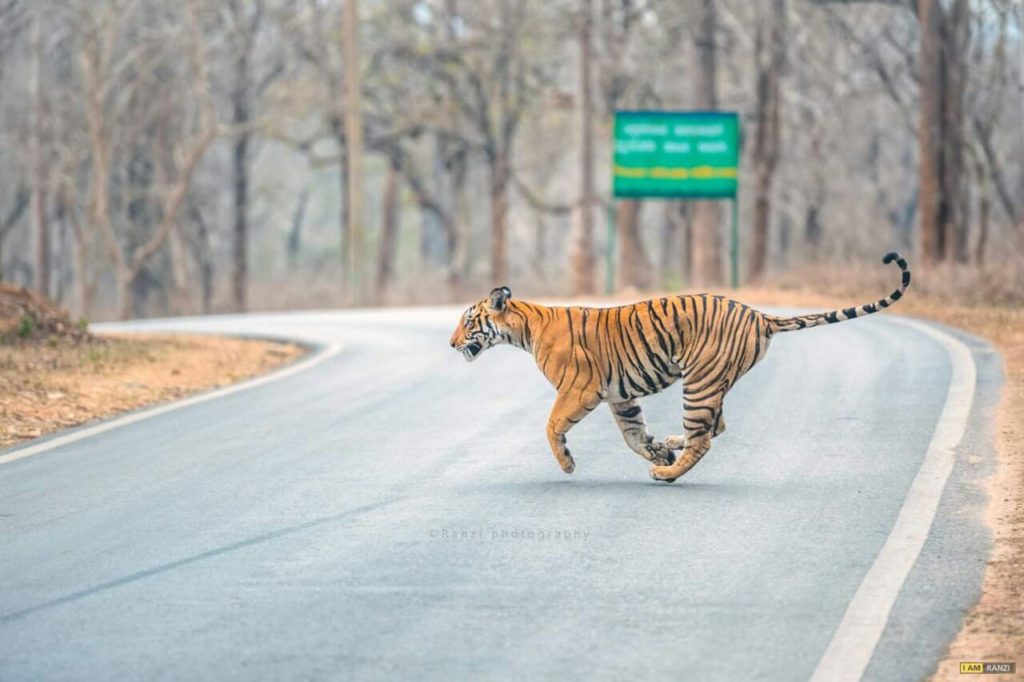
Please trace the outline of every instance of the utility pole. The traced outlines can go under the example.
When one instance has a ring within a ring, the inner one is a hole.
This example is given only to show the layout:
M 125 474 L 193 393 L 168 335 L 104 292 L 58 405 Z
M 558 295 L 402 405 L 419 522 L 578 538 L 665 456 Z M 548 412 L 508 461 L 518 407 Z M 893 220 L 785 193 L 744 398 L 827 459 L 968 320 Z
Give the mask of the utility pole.
M 361 80 L 358 41 L 358 0 L 346 0 L 343 22 L 343 44 L 346 98 L 345 107 L 346 150 L 348 176 L 348 203 L 349 251 L 346 257 L 349 272 L 348 301 L 352 304 L 362 303 L 363 269 L 363 228 L 362 221 L 363 179 L 361 162 L 363 150 Z

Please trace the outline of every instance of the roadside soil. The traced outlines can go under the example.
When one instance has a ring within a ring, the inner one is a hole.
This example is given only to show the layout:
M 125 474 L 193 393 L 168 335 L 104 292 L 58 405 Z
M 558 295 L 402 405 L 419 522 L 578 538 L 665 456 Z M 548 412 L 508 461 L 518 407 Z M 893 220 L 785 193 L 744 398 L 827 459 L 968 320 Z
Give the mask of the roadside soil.
M 306 349 L 296 345 L 264 341 L 198 336 L 169 336 L 135 335 L 95 337 L 77 331 L 75 338 L 57 334 L 35 339 L 24 339 L 0 344 L 0 448 L 11 446 L 42 435 L 148 405 L 176 399 L 197 392 L 219 387 L 270 371 L 303 355 Z

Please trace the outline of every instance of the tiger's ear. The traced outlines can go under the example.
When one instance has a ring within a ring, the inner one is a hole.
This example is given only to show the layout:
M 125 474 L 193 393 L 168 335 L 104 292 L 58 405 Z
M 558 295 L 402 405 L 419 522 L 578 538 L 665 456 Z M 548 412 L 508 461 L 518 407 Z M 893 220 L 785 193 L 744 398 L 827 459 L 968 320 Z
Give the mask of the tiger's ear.
M 507 287 L 500 287 L 493 290 L 490 294 L 488 301 L 489 306 L 492 310 L 500 312 L 505 309 L 507 300 L 511 297 L 511 290 Z

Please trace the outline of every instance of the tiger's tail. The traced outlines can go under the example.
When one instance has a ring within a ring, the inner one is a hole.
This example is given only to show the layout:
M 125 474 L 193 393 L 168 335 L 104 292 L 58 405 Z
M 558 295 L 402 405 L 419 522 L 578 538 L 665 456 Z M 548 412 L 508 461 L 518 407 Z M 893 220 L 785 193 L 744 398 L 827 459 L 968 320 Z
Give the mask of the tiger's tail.
M 877 301 L 860 306 L 836 310 L 828 312 L 791 317 L 779 317 L 771 315 L 766 315 L 770 333 L 793 331 L 825 325 L 848 320 L 871 314 L 888 307 L 900 299 L 909 286 L 911 279 L 911 274 L 906 260 L 897 252 L 888 252 L 883 259 L 883 263 L 887 264 L 895 261 L 902 272 L 900 286 L 888 296 Z

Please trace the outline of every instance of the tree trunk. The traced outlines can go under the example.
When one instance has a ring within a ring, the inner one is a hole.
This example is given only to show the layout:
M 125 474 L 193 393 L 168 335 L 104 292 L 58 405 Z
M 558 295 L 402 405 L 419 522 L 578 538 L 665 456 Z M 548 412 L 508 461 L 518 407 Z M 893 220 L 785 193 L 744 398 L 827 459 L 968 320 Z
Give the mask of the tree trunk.
M 771 187 L 770 174 L 763 171 L 758 171 L 756 181 L 756 195 L 753 216 L 751 251 L 750 276 L 752 281 L 759 281 L 765 273 L 767 259 L 768 237 L 770 222 L 770 195 Z
M 581 0 L 579 24 L 579 100 L 577 110 L 579 115 L 580 153 L 580 198 L 573 211 L 572 292 L 577 295 L 593 293 L 595 276 L 594 269 L 593 235 L 594 174 L 593 133 L 592 66 L 593 59 L 591 39 L 592 23 L 592 0 Z
M 751 251 L 750 275 L 753 280 L 761 279 L 766 271 L 771 215 L 771 202 L 774 176 L 778 161 L 781 129 L 780 120 L 780 87 L 781 73 L 784 64 L 786 0 L 773 0 L 769 18 L 760 22 L 757 32 L 755 54 L 757 69 L 756 115 L 757 125 L 754 148 L 755 194 Z
M 93 288 L 88 281 L 88 271 L 90 260 L 88 256 L 88 249 L 84 239 L 80 239 L 76 233 L 74 248 L 74 264 L 77 283 L 76 290 L 77 294 L 75 307 L 78 315 L 86 318 L 91 314 L 93 302 Z
M 420 238 L 419 251 L 421 268 L 425 271 L 435 271 L 440 268 L 450 268 L 451 251 L 449 234 L 444 220 L 439 211 L 422 211 L 420 217 Z M 437 135 L 433 141 L 431 187 L 439 207 L 444 211 L 450 210 L 445 179 L 449 142 L 441 135 Z
M 451 214 L 450 240 L 452 253 L 449 271 L 449 287 L 455 293 L 466 275 L 468 267 L 471 229 L 470 207 L 466 191 L 466 180 L 468 168 L 468 159 L 464 153 L 456 156 L 452 163 L 451 178 L 452 205 Z
M 941 7 L 938 0 L 919 0 L 918 7 L 921 36 L 919 51 L 920 102 L 918 131 L 920 188 L 919 198 L 921 259 L 928 265 L 941 261 L 944 248 L 940 219 L 941 155 L 941 69 L 940 62 L 941 40 Z
M 204 315 L 212 313 L 213 287 L 213 251 L 210 238 L 210 231 L 199 209 L 194 204 L 190 209 L 190 217 L 196 228 L 196 239 L 193 254 L 198 264 L 200 279 L 200 286 L 201 310 Z
M 37 10 L 33 20 L 32 37 L 33 56 L 32 61 L 31 86 L 33 102 L 33 119 L 31 137 L 32 173 L 32 210 L 33 232 L 35 236 L 34 281 L 34 288 L 45 297 L 49 294 L 50 268 L 50 254 L 49 233 L 45 215 L 46 191 L 46 168 L 44 159 L 42 122 L 44 114 L 43 92 L 41 78 L 43 55 L 41 23 L 41 10 Z
M 300 193 L 292 218 L 292 224 L 286 241 L 287 266 L 289 271 L 293 271 L 297 268 L 298 260 L 301 250 L 302 230 L 304 223 L 307 202 L 309 194 L 309 190 L 303 189 Z
M 507 234 L 508 190 L 508 161 L 504 151 L 496 153 L 490 164 L 490 201 L 491 223 L 491 277 L 495 286 L 505 285 L 508 274 L 507 248 L 506 244 Z
M 135 301 L 134 292 L 134 287 L 136 276 L 124 270 L 118 272 L 117 279 L 117 297 L 118 319 L 123 320 L 127 320 L 131 318 L 134 311 L 134 305 Z
M 180 226 L 172 230 L 168 238 L 171 263 L 172 278 L 171 299 L 171 311 L 177 315 L 185 315 L 193 312 L 189 292 L 189 287 L 186 249 Z
M 363 239 L 362 210 L 363 194 L 362 156 L 363 148 L 361 75 L 358 39 L 358 0 L 345 0 L 344 7 L 343 38 L 346 96 L 345 108 L 346 154 L 348 161 L 348 225 L 351 232 L 347 257 L 349 272 L 349 301 L 357 304 L 362 302 L 363 274 Z
M 964 202 L 964 100 L 969 13 L 967 0 L 955 0 L 949 11 L 944 10 L 940 0 L 919 0 L 918 9 L 921 38 L 919 51 L 920 113 L 918 134 L 920 174 L 919 208 L 921 256 L 925 264 L 934 264 L 953 258 L 964 262 L 967 257 L 967 223 Z
M 19 184 L 18 188 L 15 194 L 14 204 L 0 224 L 0 281 L 4 280 L 3 267 L 3 244 L 8 234 L 19 221 L 29 204 L 31 192 L 26 188 L 24 184 Z
M 249 186 L 248 152 L 250 143 L 250 132 L 240 132 L 235 139 L 232 152 L 233 225 L 231 289 L 234 311 L 244 312 L 247 308 L 248 268 L 248 234 L 249 230 L 247 217 Z M 232 121 L 237 126 L 245 126 L 250 120 L 249 103 L 250 87 L 249 60 L 247 50 L 242 49 L 239 53 L 235 65 L 235 86 L 232 95 L 233 114 Z
M 398 228 L 399 212 L 398 197 L 398 170 L 396 164 L 393 162 L 389 164 L 382 196 L 382 229 L 379 248 L 379 258 L 375 291 L 376 298 L 378 302 L 382 301 L 393 276 Z
M 991 201 L 987 188 L 982 188 L 981 192 L 981 196 L 979 200 L 978 239 L 974 261 L 976 266 L 980 267 L 984 265 L 985 261 L 985 253 L 987 246 L 989 231 Z
M 340 161 L 338 170 L 339 176 L 339 218 L 341 254 L 340 262 L 342 270 L 342 279 L 344 283 L 348 277 L 348 265 L 349 253 L 352 249 L 351 242 L 352 231 L 350 227 L 350 214 L 349 207 L 350 201 L 349 160 L 347 150 L 347 144 L 341 119 L 335 119 L 335 138 L 340 157 Z M 343 284 L 346 292 L 348 288 L 347 284 Z
M 966 137 L 965 98 L 967 79 L 970 13 L 968 0 L 954 0 L 946 19 L 944 27 L 942 56 L 944 60 L 945 90 L 942 98 L 944 119 L 942 144 L 943 158 L 943 198 L 948 204 L 946 223 L 947 245 L 946 259 L 965 264 L 969 262 L 969 199 L 968 195 L 969 181 L 966 163 Z
M 698 285 L 715 285 L 722 281 L 722 240 L 720 232 L 720 213 L 716 204 L 708 201 L 697 201 L 694 205 L 692 231 L 693 263 L 694 267 L 693 278 Z M 701 0 L 700 14 L 693 42 L 697 53 L 697 68 L 695 74 L 694 106 L 698 109 L 717 109 L 716 64 L 715 36 L 717 21 L 715 11 L 715 0 Z
M 618 202 L 616 220 L 619 248 L 618 287 L 649 288 L 653 282 L 652 267 L 644 251 L 639 232 L 641 202 L 634 200 L 625 200 Z

